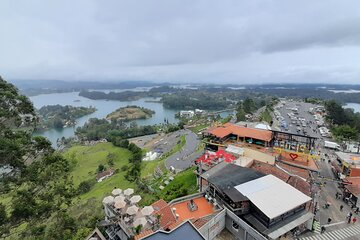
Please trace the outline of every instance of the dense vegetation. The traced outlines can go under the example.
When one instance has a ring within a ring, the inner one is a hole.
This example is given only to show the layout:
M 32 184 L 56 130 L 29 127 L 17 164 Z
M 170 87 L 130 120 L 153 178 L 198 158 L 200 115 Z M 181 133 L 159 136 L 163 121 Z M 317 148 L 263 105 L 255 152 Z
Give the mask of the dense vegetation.
M 156 112 L 154 111 L 146 108 L 133 105 L 132 106 L 128 106 L 119 108 L 113 112 L 109 114 L 105 117 L 109 120 L 119 120 L 128 121 L 138 119 L 146 119 L 152 117 L 152 115 Z
M 203 92 L 194 93 L 193 91 L 189 92 L 184 91 L 176 94 L 167 94 L 162 97 L 162 101 L 165 107 L 175 109 L 195 109 L 218 110 L 225 109 L 231 106 L 231 102 L 227 101 L 225 97 L 215 98 L 210 94 Z
M 356 113 L 351 109 L 344 109 L 340 103 L 335 101 L 336 100 L 326 101 L 325 106 L 327 114 L 327 121 L 331 124 L 332 128 L 332 132 L 335 137 L 339 140 L 359 140 L 360 126 L 360 113 Z
M 91 118 L 84 126 L 76 129 L 76 135 L 82 139 L 91 140 L 97 140 L 105 138 L 110 139 L 114 137 L 119 137 L 123 139 L 146 135 L 153 134 L 157 132 L 157 128 L 154 126 L 138 126 L 135 122 L 131 122 L 129 126 L 124 123 L 125 122 L 119 121 L 112 121 L 110 122 L 104 119 Z
M 137 100 L 141 98 L 146 97 L 148 96 L 148 92 L 125 91 L 123 92 L 111 92 L 107 93 L 99 91 L 82 91 L 79 93 L 79 97 L 80 96 L 95 100 L 109 100 L 128 101 L 132 101 Z
M 13 170 L 1 176 L 0 189 L 1 193 L 0 204 L 0 236 L 16 239 L 70 239 L 77 233 L 77 223 L 67 214 L 66 210 L 72 203 L 72 199 L 76 194 L 70 177 L 71 165 L 66 159 L 54 152 L 49 141 L 41 137 L 31 137 L 37 119 L 33 106 L 27 98 L 19 94 L 17 88 L 0 78 L 0 168 L 7 167 Z
M 76 107 L 68 105 L 64 106 L 58 105 L 49 105 L 41 107 L 38 111 L 40 116 L 40 124 L 39 128 L 62 128 L 66 126 L 76 125 L 76 119 L 81 117 L 92 113 L 96 111 L 96 108 L 92 107 Z

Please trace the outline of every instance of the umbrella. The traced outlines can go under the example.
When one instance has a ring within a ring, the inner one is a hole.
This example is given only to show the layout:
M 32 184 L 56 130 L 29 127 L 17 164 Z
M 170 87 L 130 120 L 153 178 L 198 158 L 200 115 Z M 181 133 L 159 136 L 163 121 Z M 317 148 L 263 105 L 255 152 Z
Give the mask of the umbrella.
M 134 227 L 136 227 L 140 225 L 145 226 L 147 222 L 147 220 L 143 217 L 139 217 L 141 218 L 137 218 L 134 222 L 134 224 L 133 222 Z
M 139 208 L 134 205 L 132 206 L 130 206 L 126 211 L 127 214 L 132 215 L 136 214 L 137 213 Z
M 130 202 L 133 204 L 133 203 L 137 203 L 142 199 L 140 195 L 134 195 L 134 196 L 130 198 Z
M 123 196 L 116 196 L 114 199 L 114 201 L 115 203 L 119 201 L 124 201 L 125 199 L 125 197 Z
M 122 190 L 118 188 L 117 188 L 112 191 L 112 195 L 116 196 L 121 194 L 122 192 Z
M 129 189 L 124 190 L 124 195 L 128 196 L 133 194 L 134 192 L 135 191 L 131 188 L 127 188 Z
M 116 203 L 115 201 L 115 206 L 114 204 L 115 208 L 120 209 L 125 207 L 126 206 L 126 202 L 124 201 L 117 201 Z
M 145 216 L 151 215 L 154 211 L 154 208 L 151 206 L 145 206 L 141 211 L 141 213 Z
M 110 196 L 108 196 L 103 199 L 103 204 L 109 204 L 114 202 L 114 197 Z

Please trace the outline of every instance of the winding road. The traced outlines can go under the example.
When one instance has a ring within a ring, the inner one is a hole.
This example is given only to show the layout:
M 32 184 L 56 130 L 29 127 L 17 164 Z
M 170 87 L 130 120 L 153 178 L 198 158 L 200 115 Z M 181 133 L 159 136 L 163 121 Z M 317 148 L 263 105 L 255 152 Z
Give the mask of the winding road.
M 168 158 L 166 159 L 165 164 L 168 169 L 172 166 L 173 167 L 177 170 L 183 170 L 188 168 L 194 164 L 195 159 L 196 159 L 203 153 L 199 152 L 196 152 L 198 146 L 200 142 L 196 134 L 189 130 L 181 130 L 180 133 L 182 135 L 186 135 L 186 143 L 184 147 L 178 152 L 172 155 Z

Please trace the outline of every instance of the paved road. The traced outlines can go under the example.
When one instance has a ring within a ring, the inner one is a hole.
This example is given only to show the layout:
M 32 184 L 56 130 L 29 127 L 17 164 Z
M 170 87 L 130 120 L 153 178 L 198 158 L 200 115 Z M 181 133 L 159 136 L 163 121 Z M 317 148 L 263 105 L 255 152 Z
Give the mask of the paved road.
M 292 124 L 290 117 L 286 114 L 292 111 L 287 109 L 295 107 L 298 108 L 298 113 L 297 117 L 305 118 L 307 125 L 300 128 L 305 130 L 310 136 L 317 137 L 316 146 L 317 150 L 322 153 L 323 159 L 326 152 L 327 156 L 324 161 L 318 161 L 320 172 L 318 176 L 315 172 L 313 175 L 315 182 L 322 183 L 326 182 L 315 195 L 315 202 L 317 202 L 319 209 L 316 214 L 315 219 L 320 222 L 320 226 L 325 225 L 328 233 L 320 235 L 319 233 L 308 232 L 302 235 L 300 239 L 308 240 L 323 239 L 360 239 L 360 229 L 359 232 L 352 230 L 348 230 L 354 232 L 352 236 L 346 235 L 345 229 L 342 233 L 343 228 L 349 226 L 344 221 L 346 220 L 346 216 L 351 210 L 349 206 L 344 203 L 342 199 L 336 199 L 334 195 L 338 192 L 341 193 L 337 182 L 329 181 L 324 181 L 327 179 L 334 179 L 334 175 L 331 169 L 331 166 L 328 160 L 335 160 L 334 151 L 329 149 L 324 148 L 324 140 L 332 140 L 327 138 L 322 138 L 318 130 L 317 132 L 318 127 L 313 116 L 307 110 L 315 105 L 301 102 L 287 102 L 284 106 L 278 110 L 288 125 L 288 132 L 294 133 L 298 133 L 296 124 Z M 326 203 L 330 203 L 331 206 L 326 210 L 322 207 Z M 331 224 L 327 226 L 328 217 L 332 219 Z M 343 205 L 343 211 L 340 211 L 340 205 Z M 303 134 L 302 130 L 299 134 Z
M 186 135 L 186 143 L 182 150 L 176 153 L 168 158 L 165 163 L 166 167 L 169 168 L 172 166 L 177 170 L 182 170 L 187 168 L 193 165 L 195 160 L 203 153 L 197 153 L 196 150 L 200 142 L 196 134 L 189 130 L 182 130 L 179 135 Z
M 292 123 L 290 118 L 287 114 L 293 111 L 286 109 L 289 108 L 294 108 L 292 107 L 298 108 L 298 115 L 294 116 L 305 118 L 306 122 L 306 126 L 304 127 L 300 126 L 300 128 L 305 130 L 306 131 L 306 135 L 314 137 L 321 138 L 321 136 L 318 130 L 318 126 L 316 125 L 314 116 L 308 112 L 310 108 L 316 106 L 316 105 L 310 103 L 300 102 L 286 102 L 286 104 L 278 110 L 283 117 L 286 122 L 288 126 L 288 132 L 296 134 L 300 132 L 297 131 L 298 126 L 297 125 Z M 302 132 L 301 130 L 300 134 L 304 134 L 303 130 Z M 281 131 L 284 131 L 283 127 Z M 311 121 L 312 123 L 309 122 Z
M 360 239 L 360 225 L 358 224 L 352 225 L 351 223 L 350 227 L 348 224 L 344 229 L 344 224 L 341 229 L 330 231 L 326 231 L 325 233 L 312 236 L 304 237 L 298 239 L 303 240 L 351 240 L 356 240 Z

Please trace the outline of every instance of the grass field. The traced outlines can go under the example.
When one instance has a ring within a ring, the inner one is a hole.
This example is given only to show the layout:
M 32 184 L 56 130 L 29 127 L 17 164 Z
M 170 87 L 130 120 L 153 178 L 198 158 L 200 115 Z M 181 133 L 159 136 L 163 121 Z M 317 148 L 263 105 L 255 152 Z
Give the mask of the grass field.
M 169 201 L 175 198 L 176 198 L 190 194 L 196 193 L 198 188 L 197 187 L 196 180 L 195 167 L 192 167 L 176 175 L 176 176 L 173 181 L 162 190 L 160 195 L 164 200 Z
M 73 146 L 63 155 L 75 163 L 71 174 L 74 180 L 74 185 L 77 186 L 83 181 L 92 179 L 96 179 L 97 170 L 99 165 L 102 164 L 109 168 L 107 157 L 109 153 L 115 154 L 113 169 L 121 169 L 122 166 L 129 165 L 128 161 L 131 156 L 131 152 L 126 149 L 113 146 L 112 143 L 100 143 L 93 146 Z M 115 187 L 123 189 L 136 187 L 135 183 L 127 181 L 124 176 L 126 172 L 121 170 L 111 177 L 95 184 L 89 192 L 81 195 L 76 199 L 74 201 L 74 205 L 70 211 L 74 217 L 80 220 L 85 221 L 94 217 L 103 215 L 102 202 L 103 197 L 111 194 L 111 192 Z
M 209 124 L 201 124 L 195 127 L 190 128 L 191 132 L 192 131 L 196 134 L 198 134 L 199 131 L 205 128 L 209 127 Z

